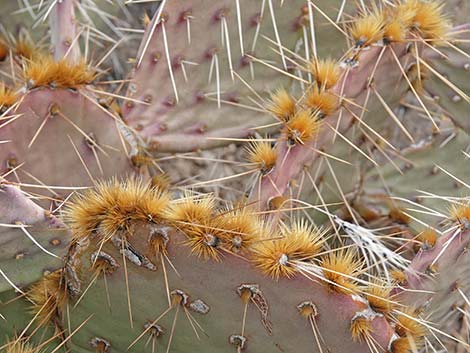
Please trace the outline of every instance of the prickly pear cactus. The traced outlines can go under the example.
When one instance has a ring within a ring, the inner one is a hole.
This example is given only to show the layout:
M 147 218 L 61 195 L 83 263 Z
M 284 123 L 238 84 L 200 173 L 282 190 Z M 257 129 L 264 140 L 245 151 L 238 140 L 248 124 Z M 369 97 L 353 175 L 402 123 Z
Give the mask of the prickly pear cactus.
M 38 0 L 13 5 L 15 17 L 3 20 L 0 57 L 0 350 L 8 353 L 69 352 L 220 352 L 413 353 L 470 351 L 469 223 L 470 213 L 467 159 L 469 155 L 468 108 L 469 25 L 451 2 L 416 0 L 367 2 L 284 0 L 163 1 L 150 5 L 137 0 L 119 1 Z M 39 29 L 48 34 L 43 42 L 36 39 Z

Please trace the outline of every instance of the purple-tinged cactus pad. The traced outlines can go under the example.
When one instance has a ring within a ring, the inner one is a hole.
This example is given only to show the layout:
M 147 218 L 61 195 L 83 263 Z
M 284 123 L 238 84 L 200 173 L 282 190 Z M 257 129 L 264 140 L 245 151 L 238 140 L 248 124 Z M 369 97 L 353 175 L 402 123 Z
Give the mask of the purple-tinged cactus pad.
M 94 94 L 86 88 L 75 90 L 44 88 L 36 88 L 19 97 L 19 103 L 4 114 L 0 129 L 0 140 L 9 142 L 0 145 L 0 171 L 2 175 L 8 174 L 8 180 L 18 183 L 34 184 L 42 187 L 33 189 L 36 194 L 44 194 L 58 200 L 65 198 L 73 187 L 93 186 L 95 179 L 132 173 L 132 166 L 126 154 L 131 152 L 131 148 L 126 141 L 125 127 L 118 115 L 99 104 Z

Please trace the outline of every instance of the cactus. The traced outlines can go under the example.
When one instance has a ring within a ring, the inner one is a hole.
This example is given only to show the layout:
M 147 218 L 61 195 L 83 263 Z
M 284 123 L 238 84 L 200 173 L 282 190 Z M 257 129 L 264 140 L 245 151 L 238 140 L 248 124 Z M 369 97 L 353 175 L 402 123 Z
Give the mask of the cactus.
M 7 185 L 2 185 L 0 196 L 2 200 L 2 205 L 0 222 L 2 223 L 1 240 L 1 266 L 3 279 L 0 292 L 8 291 L 15 284 L 17 292 L 22 290 L 18 287 L 25 287 L 41 278 L 46 271 L 50 271 L 61 267 L 61 258 L 65 253 L 68 241 L 67 231 L 64 224 L 52 214 L 40 208 L 21 191 L 15 187 Z M 23 268 L 30 268 L 30 271 L 24 271 Z
M 343 1 L 307 2 L 303 0 L 162 1 L 149 18 L 134 0 L 125 8 L 92 1 L 63 0 L 29 6 L 18 12 L 48 19 L 50 46 L 7 34 L 2 42 L 4 79 L 0 87 L 0 347 L 7 352 L 277 352 L 463 352 L 469 350 L 470 283 L 467 279 L 470 215 L 465 160 L 469 156 L 465 109 L 469 102 L 466 82 L 468 27 L 458 16 L 445 15 L 443 3 L 420 0 L 350 4 Z M 136 25 L 131 18 L 143 18 L 141 44 L 137 54 L 129 54 L 133 47 L 116 49 L 122 38 L 112 42 L 110 51 L 96 58 L 90 48 L 89 26 L 93 24 L 87 10 L 103 18 L 105 29 L 93 28 L 103 39 L 122 32 L 111 23 L 126 23 L 113 14 L 125 13 L 127 22 Z M 135 55 L 126 80 L 120 80 L 127 56 Z
M 52 207 L 65 199 L 73 188 L 92 185 L 95 181 L 95 176 L 108 177 L 119 174 L 132 173 L 131 157 L 136 153 L 137 139 L 127 137 L 133 133 L 122 123 L 118 109 L 113 108 L 112 93 L 102 91 L 92 85 L 98 74 L 80 55 L 80 49 L 74 40 L 76 29 L 73 1 L 67 1 L 52 7 L 53 11 L 50 15 L 51 29 L 58 37 L 52 36 L 53 56 L 44 51 L 31 47 L 34 54 L 29 57 L 16 56 L 11 58 L 11 75 L 16 80 L 3 85 L 3 93 L 1 99 L 2 118 L 1 139 L 4 143 L 0 152 L 1 168 L 2 173 L 9 181 L 23 185 L 28 191 L 28 184 L 42 184 L 44 205 L 52 202 Z M 68 175 L 77 163 L 83 166 L 72 174 Z
M 150 150 L 161 152 L 184 152 L 220 146 L 253 135 L 255 127 L 272 124 L 273 118 L 259 113 L 264 110 L 261 100 L 265 100 L 269 91 L 293 80 L 264 64 L 280 59 L 276 51 L 282 51 L 283 64 L 282 71 L 296 68 L 284 57 L 304 38 L 301 34 L 304 28 L 305 1 L 294 0 L 284 6 L 271 1 L 244 3 L 229 1 L 220 1 L 209 4 L 203 1 L 193 2 L 189 5 L 171 1 L 150 23 L 137 57 L 137 64 L 133 74 L 134 83 L 129 87 L 129 96 L 152 104 L 138 105 L 128 101 L 123 107 L 124 119 L 139 132 L 146 141 Z M 324 18 L 320 17 L 316 34 L 319 40 L 327 35 Z M 235 107 L 245 107 L 243 117 L 228 114 Z M 278 38 L 278 28 L 284 28 L 282 39 Z M 331 2 L 325 2 L 328 11 L 333 9 Z M 163 86 L 168 95 L 160 95 Z M 148 75 L 154 75 L 156 80 L 148 80 Z M 268 40 L 277 37 L 276 45 Z M 328 53 L 334 53 L 334 48 L 328 48 Z M 175 41 L 175 37 L 185 39 Z M 328 33 L 329 37 L 338 35 Z

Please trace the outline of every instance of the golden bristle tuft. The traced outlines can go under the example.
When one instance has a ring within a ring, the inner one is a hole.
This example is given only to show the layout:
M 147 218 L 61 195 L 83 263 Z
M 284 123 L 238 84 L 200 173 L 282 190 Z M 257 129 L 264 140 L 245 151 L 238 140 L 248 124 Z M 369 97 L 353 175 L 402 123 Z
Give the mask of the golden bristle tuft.
M 368 223 L 378 219 L 382 217 L 382 216 L 378 209 L 377 209 L 371 205 L 365 204 L 367 203 L 358 202 L 354 204 L 354 211 L 356 211 L 363 220 Z M 349 211 L 347 216 L 346 214 L 343 219 L 346 220 L 345 218 L 347 217 L 351 218 L 350 213 Z
M 338 98 L 333 94 L 319 88 L 316 85 L 308 91 L 305 96 L 304 103 L 307 107 L 313 111 L 318 114 L 319 118 L 323 118 L 330 115 L 335 112 L 339 105 Z
M 378 281 L 373 281 L 365 290 L 366 297 L 368 301 L 370 306 L 375 312 L 380 313 L 386 315 L 390 314 L 394 308 L 394 304 L 391 296 L 392 287 Z
M 276 149 L 272 146 L 270 142 L 262 141 L 255 141 L 251 143 L 247 149 L 248 155 L 248 161 L 253 164 L 257 166 L 263 176 L 264 175 L 269 174 L 275 166 L 278 154 Z
M 358 47 L 368 46 L 382 39 L 384 32 L 384 17 L 382 13 L 378 11 L 375 11 L 365 16 L 357 19 L 356 19 L 351 26 L 350 33 L 355 42 L 355 46 Z
M 460 223 L 461 226 L 465 227 L 470 226 L 470 202 L 467 202 L 463 204 L 454 205 L 456 204 L 451 205 L 449 212 L 450 214 L 450 220 L 456 222 Z
M 434 229 L 430 228 L 425 229 L 425 230 L 418 234 L 417 239 L 417 240 L 421 242 L 421 247 L 424 249 L 428 249 L 434 247 L 437 241 L 438 236 L 437 232 Z
M 358 316 L 351 321 L 350 330 L 353 341 L 358 342 L 367 342 L 370 338 L 373 332 L 372 322 L 366 317 L 362 316 Z
M 32 88 L 44 86 L 51 86 L 61 88 L 75 88 L 92 83 L 96 76 L 95 72 L 83 61 L 76 64 L 70 62 L 66 59 L 62 59 L 57 62 L 52 56 L 46 55 L 41 55 L 36 58 L 33 58 L 26 63 L 23 73 L 24 78 Z
M 120 194 L 119 192 L 116 207 L 122 207 L 122 211 L 134 208 L 135 215 L 131 218 L 144 221 L 145 220 L 153 222 L 157 222 L 161 220 L 168 206 L 171 197 L 165 192 L 157 188 L 151 187 L 149 183 L 142 181 L 142 179 L 135 178 L 131 178 L 122 183 L 114 182 L 114 185 L 124 187 Z M 120 202 L 122 202 L 122 206 L 120 206 Z
M 341 75 L 341 69 L 339 65 L 335 60 L 331 59 L 326 59 L 318 60 L 316 59 L 309 64 L 309 70 L 313 75 L 316 82 L 320 89 L 328 89 L 334 86 L 338 82 Z
M 408 23 L 411 29 L 416 29 L 424 39 L 437 40 L 445 39 L 448 33 L 450 28 L 448 20 L 443 14 L 444 2 L 436 1 L 408 0 L 397 8 L 398 14 L 405 13 L 410 19 Z
M 293 222 L 290 227 L 286 226 L 282 227 L 279 234 L 277 234 L 273 240 L 263 240 L 253 246 L 253 261 L 258 268 L 265 274 L 277 280 L 280 277 L 291 277 L 296 274 L 297 270 L 293 262 L 298 261 L 310 261 L 319 253 L 322 248 L 324 242 L 323 233 L 316 227 L 302 220 L 298 220 Z
M 407 335 L 408 336 L 398 338 L 393 341 L 390 346 L 390 352 L 393 353 L 412 353 L 416 352 L 422 348 L 423 348 L 424 344 L 424 340 L 421 338 L 417 339 L 413 336 Z
M 154 158 L 149 156 L 144 153 L 138 153 L 134 155 L 131 158 L 132 165 L 137 168 L 139 168 L 145 166 L 149 166 L 155 163 Z
M 2 83 L 0 83 L 0 111 L 11 106 L 16 102 L 18 98 L 18 94 L 10 89 Z
M 76 238 L 88 237 L 99 232 L 101 237 L 108 239 L 118 231 L 128 231 L 131 222 L 136 221 L 155 223 L 161 220 L 165 213 L 169 202 L 169 194 L 151 186 L 140 179 L 131 178 L 121 182 L 116 179 L 98 184 L 95 189 L 88 190 L 82 195 L 75 197 L 65 211 L 65 217 Z
M 418 318 L 417 318 L 413 309 L 407 309 L 400 314 L 395 317 L 397 321 L 395 326 L 395 330 L 399 336 L 404 337 L 408 337 L 413 338 L 416 343 L 421 344 L 425 336 L 427 330 L 425 326 L 420 323 Z
M 416 7 L 414 4 L 414 0 L 400 0 L 397 5 L 392 9 L 390 9 L 386 12 L 390 22 L 393 21 L 390 19 L 399 19 L 408 31 L 411 27 L 416 13 Z
M 406 225 L 410 223 L 411 219 L 401 208 L 394 206 L 392 206 L 389 211 L 388 215 L 389 219 L 395 222 Z
M 356 254 L 353 248 L 349 248 L 346 250 L 340 250 L 330 253 L 323 257 L 321 264 L 323 275 L 328 282 L 325 282 L 330 290 L 347 294 L 357 292 L 358 287 L 354 278 L 360 274 L 363 263 L 357 259 Z
M 396 270 L 392 270 L 391 272 L 390 270 L 390 275 L 394 282 L 401 285 L 406 284 L 407 280 L 407 276 L 405 272 L 404 271 Z
M 108 109 L 116 115 L 120 117 L 122 117 L 123 116 L 121 104 L 120 106 L 119 104 L 116 100 L 112 100 L 110 104 L 108 105 Z
M 176 227 L 184 231 L 188 227 L 190 227 L 194 224 L 203 224 L 210 220 L 215 214 L 216 201 L 212 194 L 198 195 L 194 194 L 186 190 L 182 198 L 174 201 L 168 211 L 167 216 L 170 221 L 174 222 Z
M 278 88 L 271 96 L 270 100 L 267 105 L 267 110 L 273 114 L 276 118 L 283 122 L 289 121 L 290 118 L 295 114 L 296 110 L 296 102 L 294 98 L 283 88 Z
M 14 46 L 14 52 L 17 56 L 28 59 L 32 59 L 34 55 L 34 54 L 37 50 L 29 40 L 25 38 L 21 38 L 16 41 L 16 42 Z
M 162 190 L 169 190 L 171 186 L 171 179 L 169 175 L 165 173 L 159 173 L 161 174 L 155 175 L 151 178 L 151 183 L 152 187 L 161 189 Z
M 217 217 L 205 220 L 201 223 L 193 224 L 188 227 L 184 227 L 183 233 L 188 237 L 183 243 L 191 248 L 191 253 L 192 253 L 205 260 L 211 259 L 216 261 L 220 261 L 220 252 L 223 242 L 226 242 L 227 231 L 226 233 L 227 225 L 226 220 L 222 217 Z
M 388 44 L 391 43 L 400 43 L 405 41 L 407 33 L 407 29 L 403 22 L 397 18 L 392 18 L 384 24 L 383 35 L 384 43 Z
M 113 201 L 117 199 L 116 194 L 118 189 L 110 183 L 101 183 L 94 189 L 86 190 L 83 194 L 79 194 L 72 199 L 65 209 L 64 214 L 64 218 L 71 229 L 75 238 L 85 238 L 91 236 L 97 232 L 101 221 L 105 218 L 107 210 L 113 206 Z
M 251 210 L 245 207 L 234 210 L 225 211 L 227 212 L 221 217 L 225 219 L 224 223 L 225 234 L 223 242 L 224 248 L 235 253 L 242 253 L 250 249 L 253 243 L 263 237 L 265 229 L 265 227 L 261 220 L 257 215 L 253 214 Z
M 114 200 L 105 200 L 105 203 L 113 202 L 113 206 L 108 209 L 100 225 L 100 231 L 106 236 L 110 236 L 121 230 L 128 232 L 132 226 L 131 222 L 144 222 L 155 223 L 161 220 L 164 215 L 169 204 L 170 198 L 167 193 L 157 188 L 152 188 L 149 183 L 145 183 L 140 179 L 132 178 L 120 183 L 116 181 L 108 186 L 116 189 L 110 194 L 116 197 Z
M 60 319 L 68 299 L 68 293 L 65 279 L 62 270 L 58 270 L 45 276 L 31 287 L 27 293 L 28 298 L 34 303 L 32 309 L 32 311 L 37 317 L 38 326 L 42 326 Z
M 222 240 L 225 235 L 225 220 L 221 217 L 216 217 L 215 210 L 216 203 L 213 195 L 205 195 L 199 196 L 186 192 L 182 199 L 176 201 L 169 210 L 167 216 L 174 226 L 185 234 L 187 238 L 183 243 L 191 248 L 191 252 L 206 260 L 209 259 L 220 260 L 220 248 Z
M 293 146 L 298 143 L 303 144 L 307 142 L 313 138 L 319 130 L 321 123 L 317 118 L 319 117 L 309 110 L 299 110 L 295 115 L 295 116 L 288 121 L 285 126 L 286 131 L 287 141 L 290 146 Z
M 412 338 L 410 337 L 403 337 L 395 339 L 391 344 L 390 347 L 390 352 L 393 353 L 411 353 L 413 352 L 412 343 Z

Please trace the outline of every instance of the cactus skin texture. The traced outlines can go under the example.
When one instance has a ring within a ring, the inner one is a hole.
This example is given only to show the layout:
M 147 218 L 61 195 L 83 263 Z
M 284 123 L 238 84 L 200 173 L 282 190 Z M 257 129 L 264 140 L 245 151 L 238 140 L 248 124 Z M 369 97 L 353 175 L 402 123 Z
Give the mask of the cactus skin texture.
M 8 172 L 7 180 L 14 182 L 38 184 L 38 182 L 57 187 L 62 190 L 42 189 L 45 194 L 58 204 L 69 194 L 67 187 L 88 186 L 93 184 L 95 176 L 107 177 L 118 174 L 132 173 L 132 164 L 126 156 L 123 141 L 120 137 L 118 117 L 100 106 L 94 96 L 85 88 L 81 88 L 77 91 L 62 89 L 53 89 L 43 87 L 33 89 L 20 98 L 20 105 L 9 112 L 12 116 L 0 130 L 0 139 L 13 142 L 3 145 L 0 154 L 3 175 Z M 18 171 L 8 173 L 23 165 Z M 44 205 L 51 202 L 43 201 Z M 70 175 L 70 170 L 76 171 Z
M 271 116 L 259 114 L 264 109 L 254 106 L 248 97 L 258 100 L 260 96 L 266 99 L 269 92 L 292 80 L 278 72 L 257 62 L 257 57 L 268 62 L 279 59 L 279 54 L 269 48 L 277 46 L 264 38 L 274 38 L 273 16 L 277 28 L 283 28 L 281 41 L 284 51 L 295 50 L 295 45 L 301 37 L 300 25 L 304 1 L 294 0 L 282 7 L 279 3 L 240 1 L 239 12 L 234 1 L 214 1 L 199 0 L 188 4 L 170 1 L 160 15 L 156 13 L 148 28 L 137 57 L 137 65 L 133 74 L 134 84 L 130 86 L 129 95 L 142 101 L 152 102 L 150 105 L 138 105 L 128 102 L 122 107 L 124 118 L 133 128 L 137 129 L 148 144 L 149 149 L 159 152 L 186 152 L 204 148 L 212 148 L 230 143 L 233 139 L 250 137 L 254 132 L 252 128 L 274 123 Z M 338 44 L 322 49 L 331 55 L 341 49 L 342 41 L 338 34 L 326 32 L 325 19 L 319 16 L 317 34 L 319 41 L 326 36 L 338 37 Z M 330 14 L 338 1 L 325 1 L 317 4 Z M 235 116 L 229 113 L 238 105 L 253 107 L 244 111 L 243 116 Z M 150 74 L 156 80 L 147 80 Z M 186 33 L 190 25 L 190 38 Z M 172 65 L 168 64 L 167 52 Z M 185 40 L 174 40 L 175 36 Z M 251 93 L 254 89 L 259 97 Z M 161 95 L 162 90 L 169 94 Z M 292 64 L 287 62 L 286 68 Z
M 77 45 L 73 45 L 74 41 L 77 36 L 77 26 L 75 16 L 75 7 L 74 0 L 67 0 L 59 2 L 52 10 L 54 13 L 49 17 L 50 21 L 51 37 L 51 43 L 54 50 L 54 56 L 57 61 L 67 55 L 68 59 L 73 62 L 76 62 L 80 60 L 80 47 Z
M 63 223 L 53 215 L 38 206 L 16 187 L 1 184 L 0 194 L 1 202 L 0 222 L 4 225 L 12 224 L 12 227 L 2 226 L 0 240 L 1 238 L 0 267 L 2 271 L 2 281 L 0 287 L 0 293 L 11 289 L 10 281 L 20 287 L 24 288 L 41 278 L 45 272 L 61 267 L 61 258 L 67 245 L 68 233 Z M 32 236 L 45 249 L 52 254 L 47 254 L 37 246 L 30 238 Z M 24 271 L 25 267 L 31 270 Z
M 406 303 L 411 303 L 416 306 L 422 306 L 430 315 L 430 322 L 438 323 L 438 327 L 446 332 L 465 332 L 465 326 L 458 320 L 449 320 L 449 316 L 461 318 L 462 312 L 468 312 L 468 304 L 466 298 L 470 285 L 466 276 L 462 272 L 469 267 L 468 250 L 469 245 L 468 232 L 464 229 L 457 229 L 442 236 L 434 247 L 420 251 L 416 256 L 410 268 L 416 272 L 408 276 L 408 288 L 433 292 L 433 294 L 423 295 L 417 295 L 410 292 L 404 292 L 401 299 Z M 444 340 L 449 341 L 448 336 Z M 417 271 L 421 275 L 416 275 Z
M 470 214 L 466 160 L 469 156 L 467 128 L 468 84 L 461 73 L 468 71 L 468 25 L 442 12 L 449 4 L 420 0 L 366 2 L 279 0 L 163 1 L 148 15 L 132 0 L 102 17 L 107 5 L 97 1 L 45 1 L 23 10 L 49 22 L 50 46 L 48 51 L 9 35 L 5 38 L 0 93 L 0 350 L 8 353 L 71 352 L 179 352 L 420 353 L 437 352 L 462 353 L 470 350 L 470 284 L 469 280 Z M 111 39 L 109 32 L 117 34 L 138 14 L 144 28 L 127 30 L 142 37 L 137 56 L 130 47 L 115 50 L 125 39 Z M 185 180 L 176 183 L 164 173 L 183 167 Z M 120 80 L 125 57 L 133 57 L 127 80 Z M 106 26 L 91 29 L 91 13 L 101 18 Z M 93 46 L 111 51 L 95 57 Z M 111 14 L 123 12 L 125 21 Z M 220 177 L 215 170 L 224 164 Z

